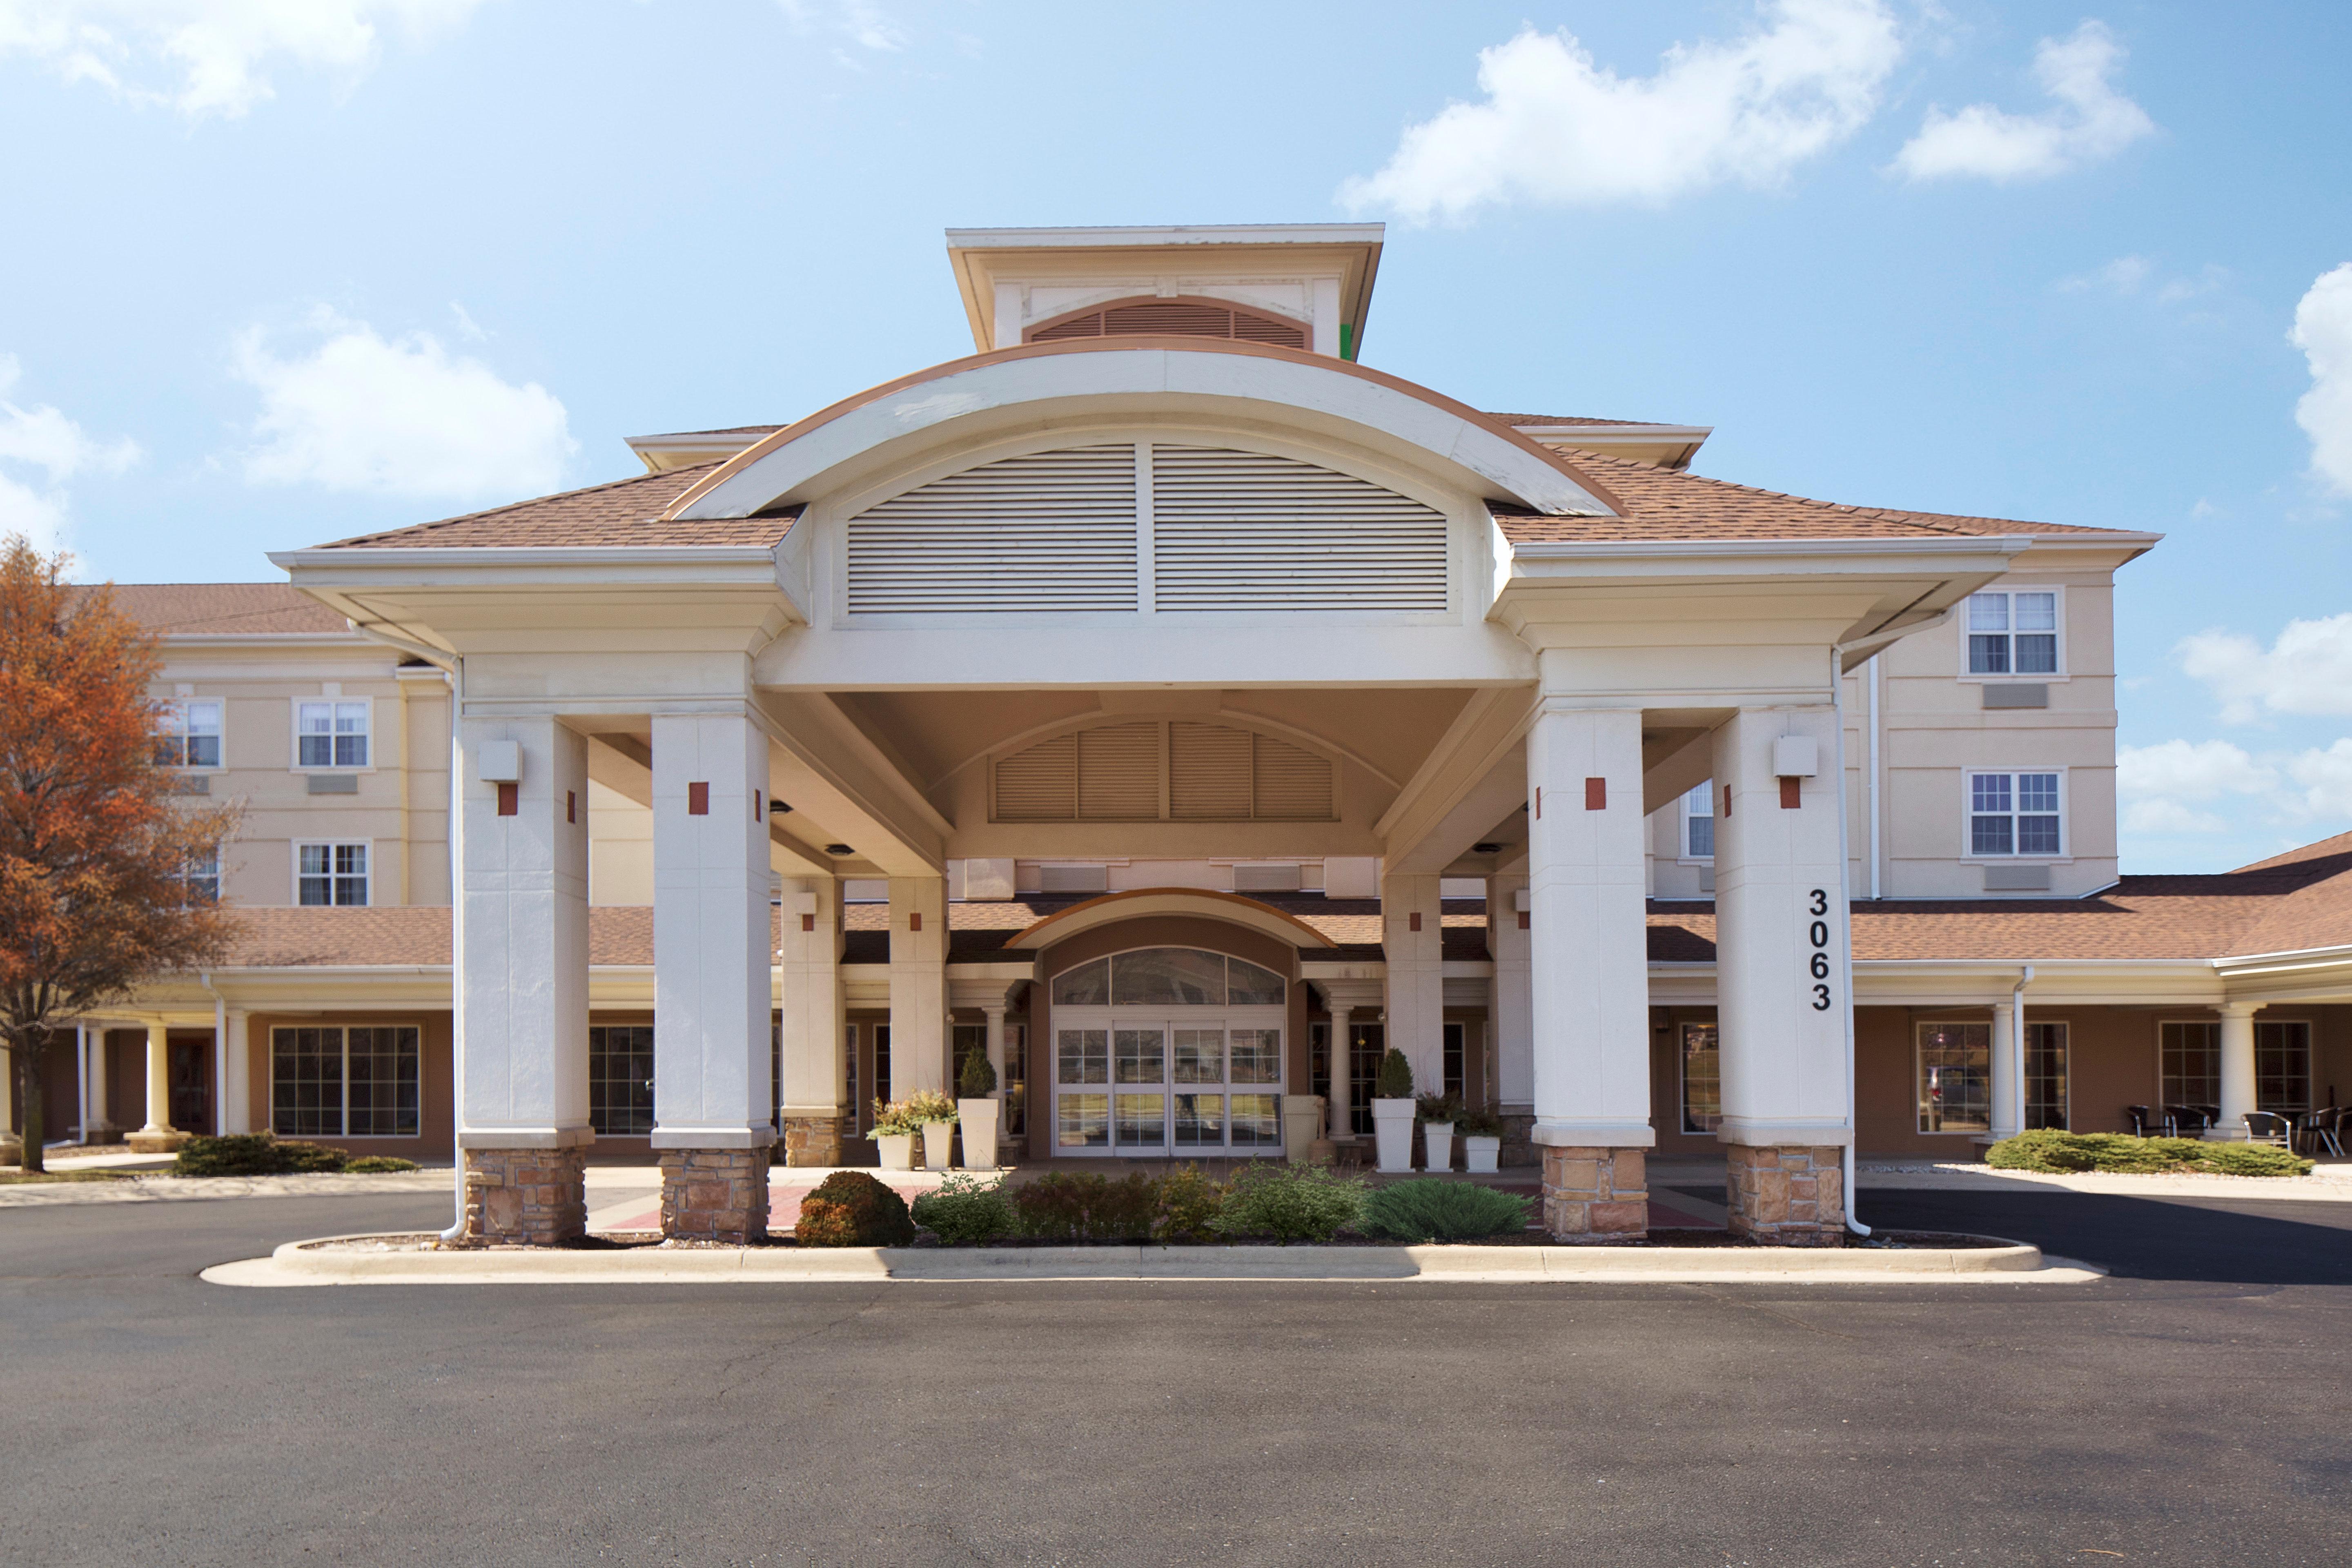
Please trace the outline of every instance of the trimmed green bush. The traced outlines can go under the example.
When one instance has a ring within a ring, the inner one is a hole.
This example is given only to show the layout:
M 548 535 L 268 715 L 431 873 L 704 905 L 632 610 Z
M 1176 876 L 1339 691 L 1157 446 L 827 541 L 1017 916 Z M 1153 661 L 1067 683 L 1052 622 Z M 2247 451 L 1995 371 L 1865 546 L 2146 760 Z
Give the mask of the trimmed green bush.
M 997 1077 L 984 1052 L 974 1050 L 967 1055 L 959 1074 L 958 1088 L 961 1098 L 976 1100 L 985 1098 L 997 1088 Z
M 1368 1236 L 1411 1243 L 1468 1240 L 1523 1233 L 1528 1222 L 1529 1200 L 1479 1184 L 1418 1178 L 1374 1189 L 1365 1203 L 1359 1228 Z
M 241 1176 L 342 1172 L 351 1160 L 346 1152 L 313 1142 L 278 1139 L 268 1132 L 189 1138 L 178 1151 L 173 1172 L 183 1176 Z
M 1196 1165 L 1188 1163 L 1161 1179 L 1153 1233 L 1156 1239 L 1171 1243 L 1200 1243 L 1213 1239 L 1215 1221 L 1230 1189 L 1229 1184 L 1212 1181 Z
M 2310 1174 L 2315 1163 L 2278 1146 L 2245 1143 L 2217 1143 L 2202 1145 L 2201 1167 L 2213 1173 L 2249 1176 L 2298 1176 Z
M 1386 1051 L 1377 1069 L 1375 1084 L 1375 1097 L 1384 1099 L 1412 1099 L 1414 1095 L 1413 1077 L 1409 1061 L 1399 1047 L 1391 1046 Z
M 2214 1142 L 2179 1138 L 2145 1138 L 2116 1133 L 2083 1134 L 2050 1130 L 2037 1130 L 2018 1134 L 1993 1145 L 1985 1155 L 1993 1167 L 2048 1173 L 2162 1173 L 2198 1172 L 2259 1176 L 2307 1175 L 2314 1163 L 2284 1149 L 2267 1145 Z
M 1324 1167 L 1253 1164 L 1237 1174 L 1212 1227 L 1220 1235 L 1233 1238 L 1265 1237 L 1285 1243 L 1298 1241 L 1328 1242 L 1340 1230 L 1356 1225 L 1363 1208 L 1367 1185 L 1361 1179 L 1339 1176 Z
M 1136 1242 L 1150 1239 L 1160 1210 L 1160 1183 L 1142 1172 L 1132 1172 L 1116 1181 L 1102 1174 L 1055 1172 L 1012 1188 L 1012 1201 L 1022 1234 L 1031 1238 L 1049 1242 Z
M 910 1214 L 914 1224 L 935 1233 L 943 1244 L 950 1246 L 973 1246 L 1010 1234 L 1015 1227 L 1015 1215 L 1000 1179 L 984 1182 L 974 1176 L 953 1174 L 947 1176 L 937 1190 L 917 1196 Z
M 864 1173 L 843 1171 L 831 1175 L 803 1201 L 794 1233 L 798 1244 L 804 1247 L 901 1247 L 914 1240 L 914 1224 L 904 1200 L 886 1184 Z
M 342 1167 L 345 1173 L 390 1173 L 412 1172 L 420 1169 L 416 1162 L 395 1156 L 372 1155 L 352 1160 Z

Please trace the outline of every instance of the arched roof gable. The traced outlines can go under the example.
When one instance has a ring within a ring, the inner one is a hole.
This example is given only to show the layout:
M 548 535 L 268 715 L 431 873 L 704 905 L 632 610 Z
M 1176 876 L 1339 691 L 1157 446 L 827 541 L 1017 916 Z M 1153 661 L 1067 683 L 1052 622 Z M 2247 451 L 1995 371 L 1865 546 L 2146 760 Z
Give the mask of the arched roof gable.
M 1160 888 L 1124 890 L 1089 900 L 1035 921 L 1003 944 L 1007 950 L 1037 950 L 1103 925 L 1151 915 L 1191 914 L 1236 924 L 1271 937 L 1289 947 L 1328 949 L 1336 944 L 1298 918 L 1244 896 L 1209 889 Z

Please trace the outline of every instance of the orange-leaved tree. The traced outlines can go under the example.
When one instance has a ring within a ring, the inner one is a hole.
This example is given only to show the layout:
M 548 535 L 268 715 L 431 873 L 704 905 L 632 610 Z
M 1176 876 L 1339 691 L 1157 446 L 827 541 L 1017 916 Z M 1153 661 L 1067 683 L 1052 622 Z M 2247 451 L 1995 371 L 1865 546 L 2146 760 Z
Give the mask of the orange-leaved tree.
M 126 998 L 145 978 L 215 960 L 228 937 L 230 917 L 189 878 L 192 868 L 213 866 L 235 823 L 231 807 L 192 808 L 155 754 L 161 707 L 147 691 L 161 662 L 156 642 L 116 606 L 110 588 L 68 584 L 67 555 L 44 556 L 19 536 L 0 546 L 0 1038 L 22 1116 L 26 1171 L 41 1170 L 43 1098 L 39 1064 L 52 1030 L 78 1016 Z

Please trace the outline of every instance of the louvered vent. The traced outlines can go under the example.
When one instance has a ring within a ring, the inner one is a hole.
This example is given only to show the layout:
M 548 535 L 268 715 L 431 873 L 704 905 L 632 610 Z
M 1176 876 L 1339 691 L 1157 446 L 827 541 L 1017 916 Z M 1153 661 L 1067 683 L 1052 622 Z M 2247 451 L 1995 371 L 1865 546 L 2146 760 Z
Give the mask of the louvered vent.
M 1046 893 L 1101 893 L 1108 889 L 1108 868 L 1102 865 L 1045 866 L 1040 868 L 1040 889 Z
M 1129 444 L 1037 453 L 1005 458 L 924 484 L 853 517 L 847 524 L 847 604 L 852 613 L 1132 611 L 1138 609 L 1136 449 Z
M 1078 816 L 1081 820 L 1115 821 L 1157 819 L 1160 814 L 1160 725 L 1152 721 L 1106 726 L 1081 731 L 1078 736 Z
M 1227 449 L 1156 445 L 1153 449 L 1154 594 L 1158 611 L 1443 611 L 1446 606 L 1446 523 L 1443 513 L 1367 481 L 1284 457 Z
M 1026 342 L 1040 342 L 1092 337 L 1130 335 L 1174 335 L 1233 339 L 1304 350 L 1308 344 L 1304 323 L 1251 310 L 1206 302 L 1151 300 L 1114 305 L 1028 331 Z
M 1225 726 L 1178 721 L 1170 725 L 1171 815 L 1175 820 L 1245 821 L 1251 816 L 1252 732 Z
M 1327 760 L 1305 749 L 1271 736 L 1254 735 L 1254 814 L 1260 820 L 1328 820 L 1334 816 L 1332 766 Z
M 1240 893 L 1286 891 L 1299 891 L 1302 883 L 1301 868 L 1296 864 L 1266 865 L 1237 865 L 1233 868 L 1234 890 Z
M 1078 768 L 1078 736 L 1064 735 L 1037 744 L 999 761 L 995 766 L 995 816 L 1003 822 L 1074 820 L 1076 809 Z
M 1167 818 L 1183 821 L 1328 821 L 1336 816 L 1335 769 L 1328 760 L 1293 742 L 1232 726 L 1191 721 L 1148 720 L 1105 725 L 1043 741 L 994 763 L 994 815 L 997 821 L 1143 821 L 1162 819 L 1163 784 Z

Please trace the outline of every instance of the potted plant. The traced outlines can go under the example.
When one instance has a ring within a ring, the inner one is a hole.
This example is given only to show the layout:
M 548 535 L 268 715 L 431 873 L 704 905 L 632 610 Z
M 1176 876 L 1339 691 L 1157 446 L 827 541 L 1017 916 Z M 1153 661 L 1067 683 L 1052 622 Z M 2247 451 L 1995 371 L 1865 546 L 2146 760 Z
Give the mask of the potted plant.
M 997 1135 L 1000 1102 L 992 1097 L 997 1084 L 996 1073 L 984 1053 L 970 1053 L 960 1074 L 957 1110 L 961 1136 L 961 1167 L 968 1170 L 992 1170 L 997 1167 Z
M 959 1114 L 957 1101 L 941 1090 L 919 1090 L 904 1102 L 906 1110 L 921 1128 L 925 1169 L 946 1170 L 951 1163 L 953 1136 Z
M 1418 1111 L 1422 1120 L 1425 1153 L 1425 1168 L 1432 1173 L 1451 1170 L 1452 1144 L 1456 1123 L 1462 1113 L 1461 1101 L 1453 1095 L 1422 1094 L 1418 1100 Z
M 1471 1173 L 1497 1173 L 1503 1125 L 1498 1116 L 1489 1111 L 1468 1111 L 1456 1122 L 1456 1129 L 1463 1137 L 1466 1171 Z
M 1375 1126 L 1378 1172 L 1404 1173 L 1412 1171 L 1412 1146 L 1415 1108 L 1413 1079 L 1410 1064 L 1401 1049 L 1391 1045 L 1385 1053 L 1377 1071 L 1370 1106 Z
M 886 1102 L 877 1100 L 873 1104 L 874 1115 L 873 1126 L 867 1136 L 877 1143 L 880 1167 L 885 1170 L 905 1171 L 912 1168 L 913 1142 L 921 1124 L 909 1112 L 906 1102 Z

